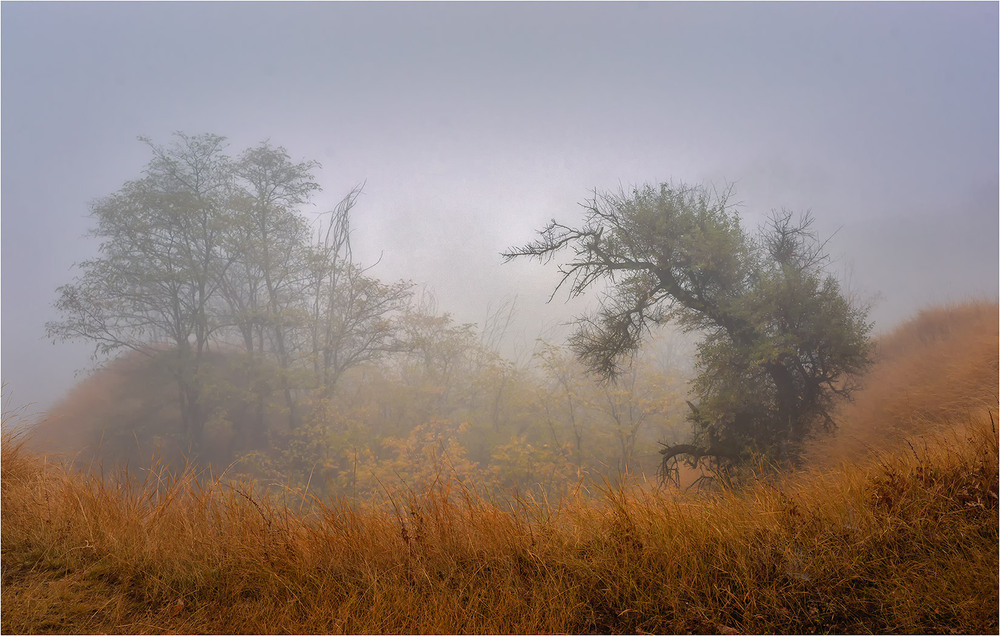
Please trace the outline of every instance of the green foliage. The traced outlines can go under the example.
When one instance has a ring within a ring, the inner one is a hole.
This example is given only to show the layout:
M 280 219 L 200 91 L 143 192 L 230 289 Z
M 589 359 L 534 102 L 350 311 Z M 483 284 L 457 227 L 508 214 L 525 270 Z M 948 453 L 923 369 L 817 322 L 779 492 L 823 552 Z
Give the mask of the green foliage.
M 610 283 L 597 316 L 583 318 L 569 344 L 577 355 L 591 370 L 606 378 L 617 378 L 639 349 L 651 326 L 674 320 L 684 329 L 703 335 L 698 350 L 698 376 L 692 387 L 697 403 L 691 409 L 692 443 L 664 448 L 663 469 L 671 474 L 681 454 L 720 468 L 742 465 L 754 456 L 780 462 L 795 461 L 804 440 L 815 431 L 833 427 L 830 409 L 837 398 L 848 397 L 856 387 L 853 380 L 871 364 L 867 310 L 853 305 L 844 296 L 836 279 L 826 273 L 824 246 L 811 231 L 808 215 L 795 222 L 791 213 L 777 213 L 755 238 L 745 233 L 729 201 L 730 192 L 717 193 L 704 188 L 664 185 L 613 194 L 596 195 L 587 203 L 584 224 L 578 229 L 552 221 L 534 242 L 505 253 L 507 260 L 526 255 L 546 262 L 567 248 L 573 253 L 568 263 L 560 265 L 561 285 L 570 282 L 570 296 L 583 295 L 600 280 Z
M 857 378 L 872 362 L 866 309 L 853 306 L 844 296 L 837 280 L 823 271 L 827 259 L 809 228 L 811 221 L 807 216 L 796 223 L 788 212 L 775 215 L 754 246 L 761 252 L 751 284 L 745 293 L 734 300 L 725 315 L 731 325 L 708 332 L 698 349 L 698 374 L 692 389 L 699 402 L 694 417 L 696 439 L 704 447 L 734 448 L 775 461 L 795 460 L 806 437 L 820 430 L 832 430 L 835 424 L 831 414 L 837 398 L 848 397 L 857 387 Z

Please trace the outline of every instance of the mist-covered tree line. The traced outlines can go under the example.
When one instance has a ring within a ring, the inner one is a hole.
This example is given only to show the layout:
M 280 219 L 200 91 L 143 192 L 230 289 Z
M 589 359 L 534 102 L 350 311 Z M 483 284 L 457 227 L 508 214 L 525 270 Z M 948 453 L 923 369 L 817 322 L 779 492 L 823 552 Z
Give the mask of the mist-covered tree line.
M 565 347 L 541 343 L 530 364 L 517 365 L 501 356 L 475 325 L 456 323 L 447 315 L 419 310 L 407 315 L 409 336 L 415 336 L 415 347 L 348 371 L 335 398 L 309 401 L 309 419 L 274 448 L 245 458 L 244 469 L 273 483 L 310 484 L 313 491 L 365 498 L 392 487 L 405 486 L 419 491 L 437 481 L 458 478 L 471 485 L 506 492 L 545 492 L 552 496 L 578 485 L 581 477 L 605 478 L 615 483 L 627 475 L 655 475 L 659 443 L 664 437 L 677 438 L 683 423 L 685 379 L 668 360 L 647 355 L 616 383 L 606 384 L 588 372 Z
M 614 477 L 628 474 L 662 441 L 660 475 L 676 479 L 680 460 L 728 479 L 760 459 L 774 466 L 794 465 L 807 438 L 835 429 L 835 406 L 852 395 L 872 359 L 866 308 L 851 301 L 828 271 L 825 244 L 812 230 L 812 218 L 779 211 L 756 234 L 745 230 L 726 193 L 671 183 L 593 195 L 580 226 L 551 221 L 534 240 L 503 255 L 548 260 L 569 252 L 559 269 L 572 297 L 604 285 L 598 313 L 582 317 L 566 348 L 542 344 L 531 368 L 517 367 L 497 354 L 504 309 L 494 313 L 483 330 L 456 323 L 426 302 L 415 302 L 411 282 L 382 282 L 352 257 L 350 215 L 361 189 L 355 188 L 313 226 L 301 212 L 318 190 L 315 162 L 293 162 L 284 149 L 263 143 L 231 157 L 221 136 L 178 134 L 169 148 L 144 140 L 154 155 L 141 176 L 91 206 L 100 256 L 80 263 L 80 276 L 57 291 L 62 320 L 46 325 L 50 337 L 91 340 L 98 355 L 131 349 L 173 386 L 179 426 L 170 436 L 189 458 L 213 464 L 240 459 L 242 470 L 346 493 L 370 492 L 390 476 L 426 485 L 445 471 L 503 487 L 530 488 L 541 483 L 566 484 L 593 469 Z M 685 388 L 674 370 L 652 363 L 647 351 L 654 327 L 671 322 L 699 337 L 693 381 Z M 686 418 L 691 434 L 678 438 L 677 423 Z
M 251 447 L 263 439 L 263 402 L 272 391 L 281 396 L 290 429 L 302 421 L 295 394 L 304 390 L 330 395 L 346 369 L 400 347 L 392 319 L 407 306 L 412 284 L 403 281 L 387 284 L 369 275 L 351 256 L 349 218 L 359 190 L 350 192 L 315 231 L 300 210 L 320 188 L 314 180 L 315 162 L 293 162 L 284 149 L 264 142 L 234 157 L 228 155 L 224 138 L 214 135 L 189 136 L 177 133 L 174 144 L 166 148 L 143 139 L 154 155 L 141 176 L 92 205 L 93 236 L 100 240 L 99 257 L 79 263 L 80 275 L 71 283 L 59 288 L 56 306 L 63 318 L 46 326 L 50 337 L 81 338 L 95 343 L 95 354 L 108 354 L 125 349 L 169 359 L 185 435 L 193 453 L 200 448 L 209 414 L 204 409 L 202 374 L 207 354 L 214 348 L 240 349 L 245 362 L 247 395 L 258 407 L 241 425 Z
M 361 188 L 355 188 L 332 210 L 311 223 L 303 212 L 319 189 L 316 161 L 294 162 L 283 148 L 264 142 L 232 156 L 222 136 L 177 134 L 169 147 L 142 138 L 153 156 L 140 176 L 90 206 L 99 255 L 78 264 L 79 276 L 56 291 L 60 320 L 46 324 L 53 339 L 83 339 L 95 344 L 95 358 L 128 353 L 118 417 L 92 424 L 108 460 L 117 455 L 141 463 L 150 445 L 215 467 L 240 459 L 240 471 L 341 491 L 369 491 L 376 476 L 408 475 L 417 481 L 444 467 L 499 484 L 528 489 L 545 475 L 552 484 L 594 470 L 615 474 L 634 472 L 641 454 L 648 470 L 656 442 L 677 421 L 682 389 L 679 374 L 660 365 L 637 366 L 634 375 L 608 386 L 594 380 L 561 347 L 544 345 L 530 367 L 517 367 L 497 352 L 512 306 L 504 304 L 481 331 L 438 312 L 432 301 L 416 299 L 409 281 L 382 282 L 353 257 L 350 221 Z M 148 395 L 145 405 L 129 398 Z

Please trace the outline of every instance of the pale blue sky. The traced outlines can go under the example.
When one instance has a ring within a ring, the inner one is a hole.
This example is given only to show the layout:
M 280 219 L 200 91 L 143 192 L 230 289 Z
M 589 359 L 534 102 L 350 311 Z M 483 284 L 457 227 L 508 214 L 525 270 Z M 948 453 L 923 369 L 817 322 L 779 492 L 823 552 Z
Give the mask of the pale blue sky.
M 234 152 L 265 138 L 286 147 L 294 158 L 321 160 L 316 213 L 328 208 L 356 183 L 368 181 L 356 214 L 356 245 L 366 262 L 384 256 L 375 273 L 386 279 L 408 278 L 435 291 L 439 306 L 465 321 L 482 321 L 488 305 L 516 295 L 520 316 L 510 334 L 513 347 L 528 351 L 539 332 L 587 308 L 587 303 L 543 305 L 558 276 L 533 262 L 500 266 L 499 250 L 526 240 L 551 217 L 573 220 L 591 189 L 667 180 L 713 183 L 735 182 L 749 226 L 773 208 L 811 209 L 837 258 L 835 268 L 863 298 L 877 298 L 873 315 L 882 331 L 929 304 L 998 294 L 998 3 L 531 3 L 42 3 L 2 2 L 2 32 L 2 250 L 2 374 L 15 403 L 35 402 L 41 409 L 72 386 L 75 371 L 90 366 L 88 346 L 50 343 L 43 336 L 57 286 L 73 279 L 72 264 L 94 255 L 96 246 L 84 237 L 89 203 L 139 174 L 149 157 L 138 135 L 166 143 L 174 130 L 229 136 Z

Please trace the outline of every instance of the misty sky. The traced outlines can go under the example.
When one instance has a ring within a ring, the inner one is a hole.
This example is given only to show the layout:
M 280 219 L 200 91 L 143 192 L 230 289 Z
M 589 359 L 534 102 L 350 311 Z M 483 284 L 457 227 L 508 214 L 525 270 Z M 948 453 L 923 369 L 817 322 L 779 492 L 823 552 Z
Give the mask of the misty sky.
M 835 257 L 834 270 L 861 299 L 870 300 L 879 332 L 927 305 L 977 296 L 995 299 L 998 289 L 998 3 L 751 3 L 361 4 L 337 3 L 1 3 L 2 53 L 2 250 L 2 377 L 15 405 L 33 402 L 35 412 L 62 396 L 91 362 L 88 344 L 51 343 L 43 336 L 58 286 L 73 280 L 73 264 L 96 255 L 96 243 L 87 237 L 89 204 L 139 175 L 150 156 L 138 135 L 169 145 L 172 131 L 228 136 L 233 154 L 266 139 L 286 148 L 294 160 L 320 160 L 323 191 L 311 213 L 325 212 L 355 184 L 368 182 L 354 215 L 356 253 L 383 280 L 406 278 L 432 291 L 440 309 L 462 321 L 482 322 L 491 306 L 516 297 L 517 319 L 508 334 L 512 350 L 529 353 L 535 338 L 595 303 L 544 303 L 558 279 L 554 265 L 501 264 L 500 250 L 529 240 L 548 219 L 578 220 L 590 191 L 668 180 L 719 185 L 734 182 L 747 224 L 754 227 L 771 209 L 811 210 Z

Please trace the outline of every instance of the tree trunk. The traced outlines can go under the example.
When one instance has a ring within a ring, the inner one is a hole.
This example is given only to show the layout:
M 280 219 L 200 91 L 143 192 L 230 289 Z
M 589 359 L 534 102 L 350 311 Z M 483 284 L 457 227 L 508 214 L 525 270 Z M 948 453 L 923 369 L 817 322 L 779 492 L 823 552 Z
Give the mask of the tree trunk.
M 195 459 L 200 455 L 203 449 L 205 420 L 200 403 L 200 388 L 183 375 L 178 375 L 177 379 L 179 392 L 179 401 L 182 424 L 189 450 Z

